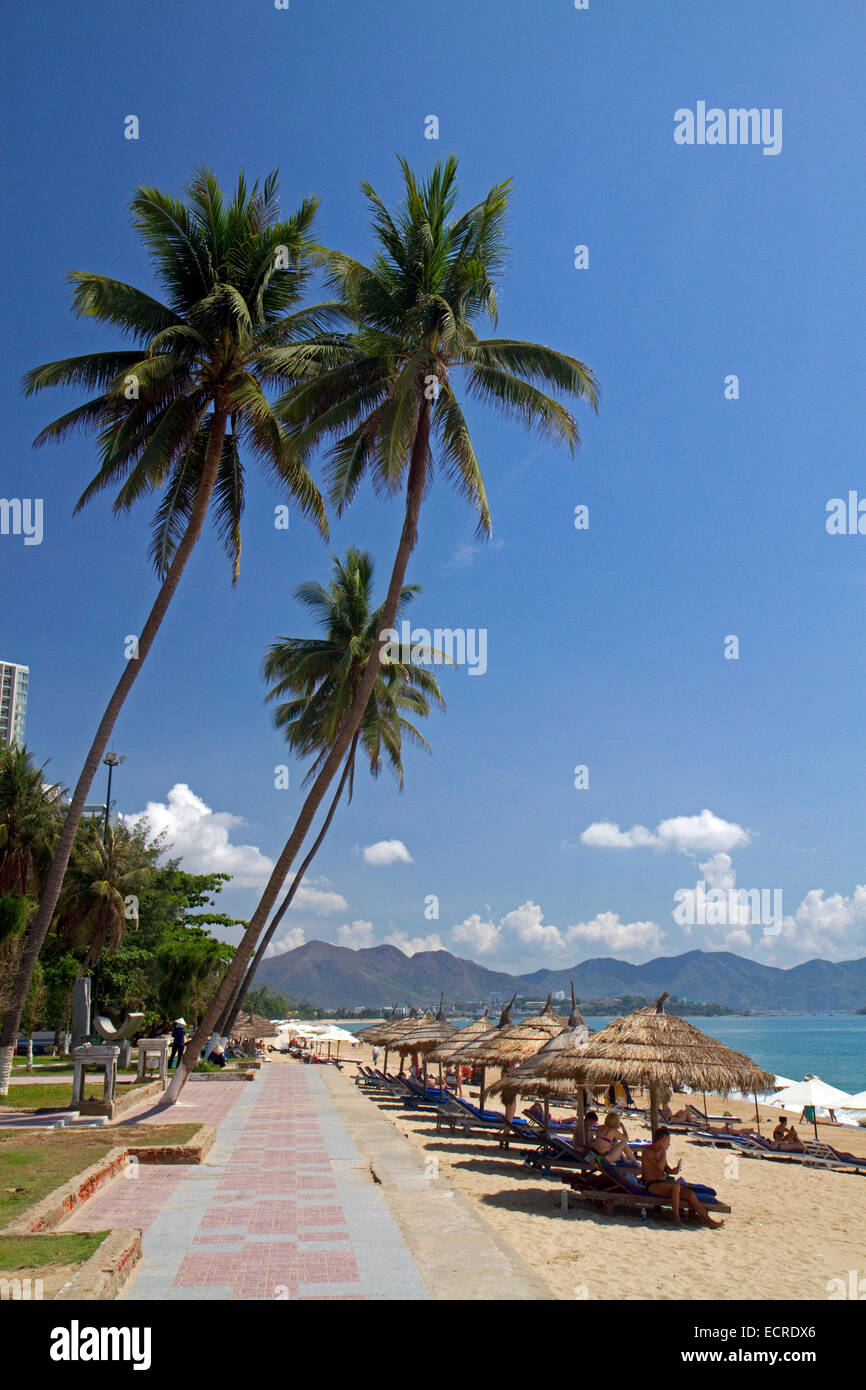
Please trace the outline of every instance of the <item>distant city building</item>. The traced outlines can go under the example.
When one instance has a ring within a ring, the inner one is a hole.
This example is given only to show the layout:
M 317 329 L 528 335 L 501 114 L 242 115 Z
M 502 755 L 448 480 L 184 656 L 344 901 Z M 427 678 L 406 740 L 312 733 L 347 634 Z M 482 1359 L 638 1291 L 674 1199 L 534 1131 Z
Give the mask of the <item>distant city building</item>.
M 25 739 L 25 727 L 29 680 L 29 667 L 14 663 L 0 662 L 0 744 L 23 746 Z

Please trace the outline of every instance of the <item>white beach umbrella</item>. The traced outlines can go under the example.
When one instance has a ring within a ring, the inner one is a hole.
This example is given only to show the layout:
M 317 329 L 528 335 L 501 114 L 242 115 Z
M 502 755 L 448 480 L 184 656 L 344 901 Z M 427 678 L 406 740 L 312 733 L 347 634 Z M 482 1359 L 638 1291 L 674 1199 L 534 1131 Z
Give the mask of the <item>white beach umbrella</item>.
M 809 1106 L 830 1109 L 841 1108 L 850 1106 L 851 1097 L 846 1093 L 824 1082 L 818 1077 L 808 1077 L 801 1082 L 790 1085 L 773 1096 L 774 1104 L 787 1108 L 804 1107 Z
M 842 1108 L 850 1110 L 866 1110 L 866 1089 L 847 1098 Z
M 851 1098 L 848 1094 L 824 1082 L 819 1077 L 807 1077 L 801 1082 L 788 1087 L 774 1095 L 770 1101 L 774 1106 L 794 1110 L 813 1106 L 813 1124 L 817 1138 L 817 1108 L 837 1110 L 849 1107 Z

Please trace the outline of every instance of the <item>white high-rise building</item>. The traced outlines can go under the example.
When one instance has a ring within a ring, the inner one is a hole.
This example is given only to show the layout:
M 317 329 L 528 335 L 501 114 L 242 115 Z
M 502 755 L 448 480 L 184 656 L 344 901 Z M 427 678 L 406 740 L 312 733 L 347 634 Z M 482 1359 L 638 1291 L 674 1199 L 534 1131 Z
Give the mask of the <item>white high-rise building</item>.
M 29 681 L 29 667 L 23 665 L 0 661 L 0 744 L 22 746 L 25 740 L 25 726 Z

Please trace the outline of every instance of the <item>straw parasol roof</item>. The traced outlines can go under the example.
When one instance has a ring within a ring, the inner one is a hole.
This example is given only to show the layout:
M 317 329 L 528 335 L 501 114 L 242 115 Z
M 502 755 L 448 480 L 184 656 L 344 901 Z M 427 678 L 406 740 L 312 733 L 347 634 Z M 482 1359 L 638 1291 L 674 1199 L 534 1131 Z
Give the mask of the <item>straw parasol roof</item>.
M 621 1081 L 650 1091 L 652 1128 L 658 1124 L 658 1102 L 661 1094 L 684 1085 L 724 1093 L 736 1089 L 747 1094 L 767 1091 L 773 1084 L 773 1074 L 758 1067 L 750 1058 L 709 1037 L 682 1018 L 665 1014 L 664 1002 L 669 996 L 665 992 L 654 1005 L 647 1006 L 611 1022 L 585 1045 L 560 1054 L 542 1065 L 539 1071 L 553 1079 L 568 1079 L 590 1085 Z
M 363 1040 L 372 1044 L 382 1046 L 390 1050 L 394 1042 L 405 1032 L 419 1027 L 422 1021 L 430 1021 L 433 1015 L 425 1014 L 423 1016 L 415 1015 L 398 1019 L 393 1017 L 377 1025 L 373 1028 L 363 1030 Z
M 558 1033 L 533 1056 L 518 1065 L 513 1071 L 504 1075 L 485 1092 L 485 1098 L 490 1095 L 499 1094 L 507 1104 L 518 1095 L 548 1096 L 569 1094 L 573 1089 L 573 1082 L 569 1079 L 555 1079 L 540 1070 L 550 1061 L 563 1053 L 582 1046 L 594 1034 L 576 1006 L 572 985 L 572 1009 L 565 1028 Z
M 488 1036 L 479 1038 L 458 1055 L 457 1060 L 469 1062 L 478 1066 L 498 1066 L 502 1068 L 510 1067 L 533 1056 L 566 1026 L 567 1020 L 553 1009 L 549 997 L 542 1012 L 518 1023 L 498 1029 Z
M 443 995 L 440 999 L 439 1008 L 435 1019 L 425 1019 L 416 1027 L 401 1034 L 392 1045 L 394 1050 L 402 1054 L 413 1052 L 421 1054 L 432 1052 L 437 1046 L 458 1034 L 460 1030 L 446 1020 L 443 1009 Z
M 495 1031 L 497 1026 L 491 1022 L 487 1009 L 484 1014 L 462 1029 L 458 1029 L 453 1036 L 438 1045 L 428 1056 L 428 1062 L 447 1064 L 453 1060 L 457 1052 L 463 1047 L 474 1041 Z
M 231 1036 L 236 1039 L 248 1041 L 262 1038 L 278 1036 L 278 1028 L 262 1015 L 251 1013 L 240 1013 L 232 1027 Z
M 461 1063 L 465 1061 L 484 1066 L 483 1062 L 476 1063 L 473 1047 L 483 1039 L 487 1039 L 512 1026 L 512 1018 L 511 1011 L 516 997 L 515 993 L 502 1011 L 498 1024 L 494 1026 L 488 1023 L 488 1027 L 483 1032 L 478 1026 L 483 1020 L 478 1020 L 461 1031 L 446 1045 L 449 1049 L 447 1057 L 440 1057 L 440 1049 L 436 1049 L 435 1057 L 432 1053 L 428 1060 Z M 478 1028 L 477 1032 L 471 1031 Z

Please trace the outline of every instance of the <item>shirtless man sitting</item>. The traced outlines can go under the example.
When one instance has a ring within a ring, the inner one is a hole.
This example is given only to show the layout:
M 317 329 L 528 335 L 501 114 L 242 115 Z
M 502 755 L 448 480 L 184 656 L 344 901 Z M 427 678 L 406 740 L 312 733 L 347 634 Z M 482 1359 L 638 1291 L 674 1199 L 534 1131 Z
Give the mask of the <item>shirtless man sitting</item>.
M 804 1147 L 794 1126 L 788 1126 L 786 1118 L 782 1115 L 773 1131 L 771 1144 L 773 1148 L 782 1151 L 804 1152 Z
M 713 1219 L 698 1198 L 696 1192 L 688 1184 L 670 1180 L 680 1173 L 681 1159 L 674 1168 L 668 1165 L 667 1158 L 671 1135 L 667 1128 L 661 1127 L 653 1131 L 651 1144 L 641 1152 L 641 1173 L 643 1182 L 652 1195 L 671 1197 L 674 1223 L 682 1226 L 681 1203 L 685 1203 L 703 1225 L 710 1229 L 717 1229 L 724 1225 L 723 1221 Z

